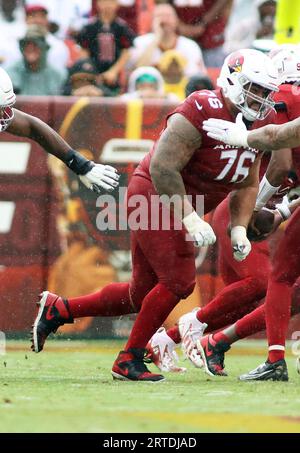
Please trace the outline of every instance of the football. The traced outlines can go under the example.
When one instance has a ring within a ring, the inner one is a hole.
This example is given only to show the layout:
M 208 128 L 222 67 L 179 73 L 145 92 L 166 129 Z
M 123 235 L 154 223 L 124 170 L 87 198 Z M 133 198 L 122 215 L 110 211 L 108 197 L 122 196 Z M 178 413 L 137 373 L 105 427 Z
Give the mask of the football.
M 253 219 L 254 219 L 248 227 L 247 232 L 247 236 L 250 241 L 257 242 L 264 240 L 268 234 L 270 234 L 273 229 L 274 223 L 274 217 L 275 219 L 274 211 L 264 208 L 254 215 Z

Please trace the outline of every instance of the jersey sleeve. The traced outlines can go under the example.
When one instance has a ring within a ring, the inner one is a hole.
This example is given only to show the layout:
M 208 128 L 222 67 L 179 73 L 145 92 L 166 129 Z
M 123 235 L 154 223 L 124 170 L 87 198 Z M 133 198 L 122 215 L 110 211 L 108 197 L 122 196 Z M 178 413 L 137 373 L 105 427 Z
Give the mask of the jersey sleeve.
M 194 92 L 181 104 L 171 114 L 177 113 L 181 114 L 190 122 L 194 125 L 194 127 L 200 131 L 202 131 L 202 124 L 204 120 L 208 118 L 207 111 L 207 96 L 197 94 L 202 92 Z

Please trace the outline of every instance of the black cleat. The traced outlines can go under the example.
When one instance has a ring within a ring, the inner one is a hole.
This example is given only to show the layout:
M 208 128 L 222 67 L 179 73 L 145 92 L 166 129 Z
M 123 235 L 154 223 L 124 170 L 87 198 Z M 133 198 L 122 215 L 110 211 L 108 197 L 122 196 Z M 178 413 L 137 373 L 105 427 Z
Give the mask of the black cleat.
M 159 374 L 151 373 L 147 368 L 144 361 L 151 361 L 145 358 L 145 354 L 148 352 L 144 349 L 130 348 L 126 351 L 121 351 L 118 356 L 113 365 L 112 372 L 111 372 L 114 379 L 117 379 L 125 381 L 159 382 L 165 380 L 164 376 Z
M 39 307 L 38 313 L 33 325 L 31 341 L 32 344 L 31 349 L 38 354 L 43 348 L 45 342 L 50 333 L 55 333 L 59 327 L 66 323 L 73 323 L 73 319 L 69 313 L 67 301 L 58 296 L 47 291 L 43 291 L 40 296 L 40 300 L 37 304 Z M 60 307 L 63 312 L 62 314 L 56 305 L 58 302 Z
M 238 380 L 245 381 L 264 381 L 268 380 L 277 381 L 288 381 L 288 372 L 286 363 L 284 359 L 271 363 L 267 361 L 248 373 L 240 376 Z
M 213 335 L 208 335 L 197 341 L 197 348 L 200 354 L 203 361 L 205 371 L 208 375 L 213 376 L 228 376 L 224 368 L 224 361 L 225 353 L 230 349 L 230 345 L 222 341 L 216 343 L 213 339 Z

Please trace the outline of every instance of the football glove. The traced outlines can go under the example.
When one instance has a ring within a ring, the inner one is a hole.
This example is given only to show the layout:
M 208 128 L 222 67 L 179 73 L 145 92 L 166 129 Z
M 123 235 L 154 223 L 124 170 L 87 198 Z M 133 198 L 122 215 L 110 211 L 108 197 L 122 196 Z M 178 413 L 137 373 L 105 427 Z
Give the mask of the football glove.
M 243 226 L 236 226 L 231 229 L 231 242 L 233 251 L 233 255 L 236 260 L 238 261 L 242 261 L 247 257 L 251 250 L 251 244 L 247 237 L 247 232 L 245 227 Z
M 216 239 L 215 233 L 210 225 L 206 222 L 201 219 L 195 211 L 193 211 L 182 220 L 183 223 L 186 229 L 192 238 L 196 247 L 201 247 L 210 245 L 215 243 Z
M 227 144 L 232 145 L 239 147 L 249 147 L 247 142 L 248 132 L 246 126 L 243 121 L 242 113 L 239 113 L 236 118 L 236 122 L 234 123 L 227 121 L 219 119 L 211 118 L 207 120 L 203 121 L 203 128 L 207 133 L 208 136 L 216 140 L 221 141 Z
M 89 189 L 97 193 L 101 193 L 101 188 L 108 192 L 113 191 L 118 185 L 119 176 L 116 169 L 108 165 L 99 164 L 95 164 L 90 171 L 83 175 L 78 175 L 83 184 Z

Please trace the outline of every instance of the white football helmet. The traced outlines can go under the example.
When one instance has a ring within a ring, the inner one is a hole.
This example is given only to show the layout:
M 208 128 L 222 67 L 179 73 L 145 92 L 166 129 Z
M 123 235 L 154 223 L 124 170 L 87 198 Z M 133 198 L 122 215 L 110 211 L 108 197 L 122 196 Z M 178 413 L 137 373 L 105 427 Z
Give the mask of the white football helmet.
M 12 108 L 16 100 L 16 96 L 13 89 L 12 81 L 7 73 L 4 69 L 0 68 L 0 132 L 6 130 L 14 116 Z
M 269 55 L 272 60 L 278 71 L 281 83 L 300 82 L 300 46 L 293 44 L 285 44 L 272 50 Z
M 277 92 L 279 83 L 278 72 L 270 57 L 259 51 L 252 49 L 243 49 L 234 52 L 227 56 L 221 69 L 220 75 L 217 81 L 217 85 L 222 88 L 224 96 L 230 99 L 243 114 L 244 118 L 250 121 L 263 120 L 270 112 L 274 106 L 272 98 L 275 92 Z M 265 89 L 265 97 L 259 96 L 251 92 L 252 85 L 257 85 Z M 259 103 L 260 107 L 258 111 L 249 108 L 247 100 L 252 99 Z

